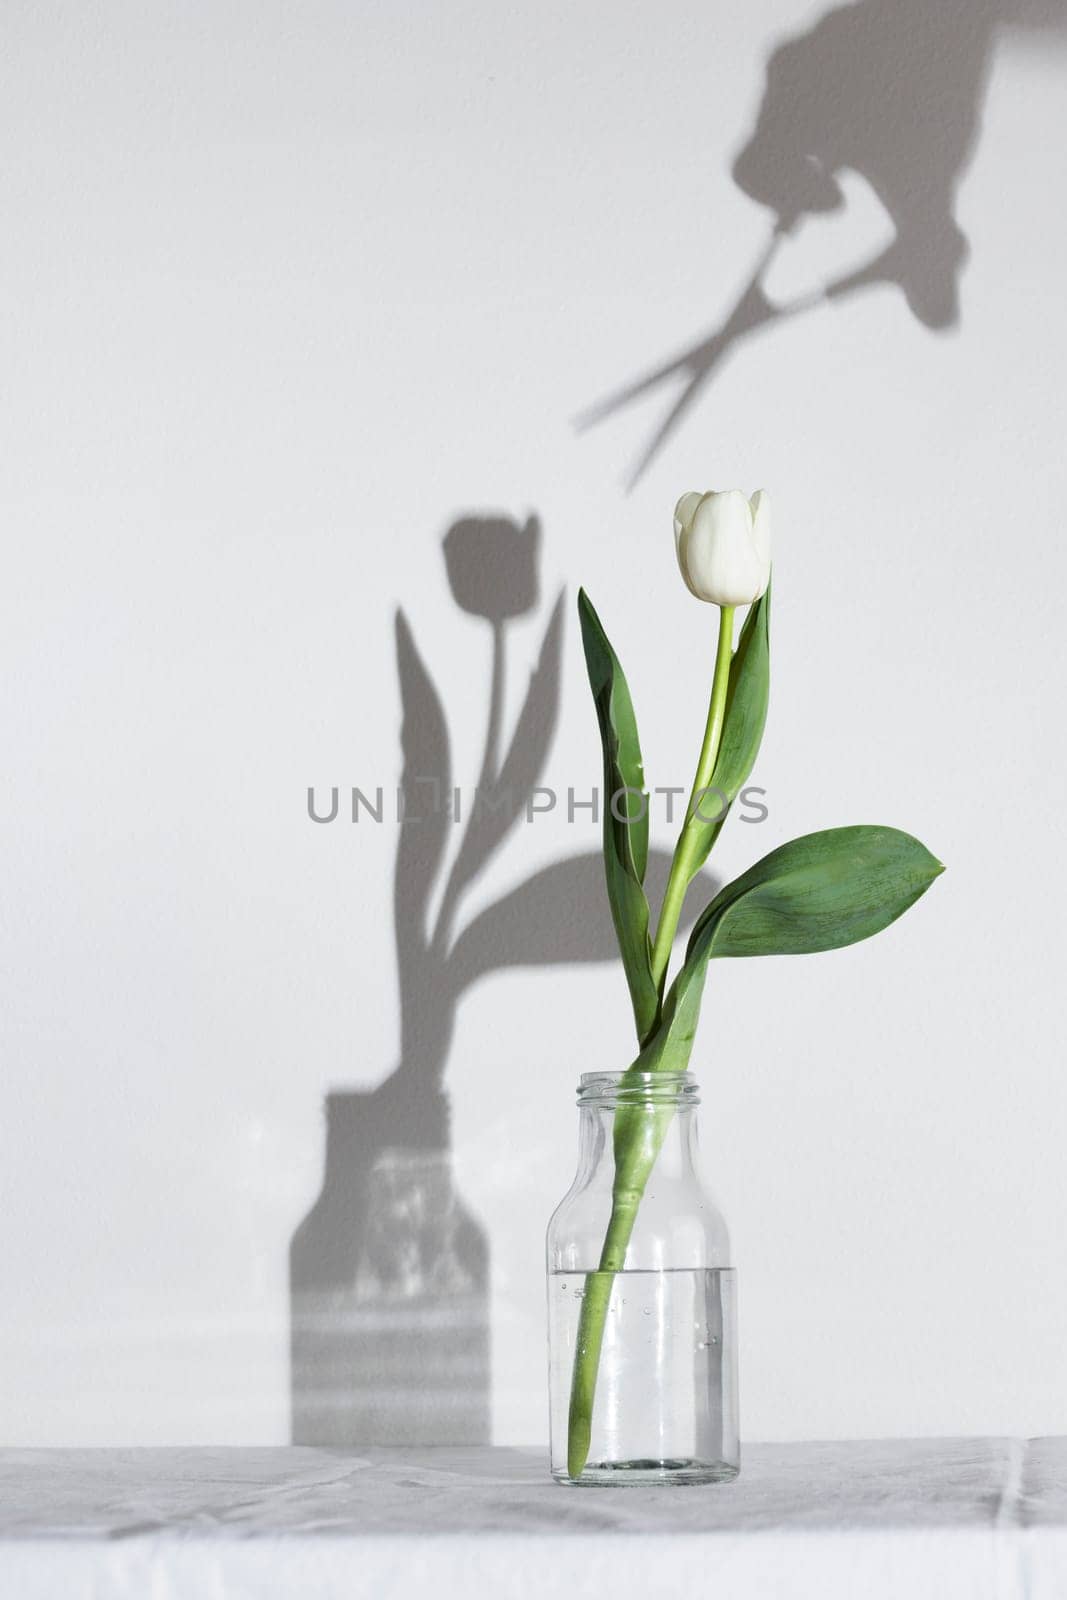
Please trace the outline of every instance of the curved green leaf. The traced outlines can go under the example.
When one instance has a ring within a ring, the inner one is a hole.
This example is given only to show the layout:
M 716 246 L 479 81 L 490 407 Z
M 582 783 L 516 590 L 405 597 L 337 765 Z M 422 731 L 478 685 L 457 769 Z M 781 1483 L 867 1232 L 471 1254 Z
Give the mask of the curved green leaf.
M 903 914 L 945 868 L 917 839 L 896 829 L 876 826 L 853 826 L 815 833 L 796 839 L 770 853 L 717 895 L 693 927 L 684 964 L 665 1000 L 660 1025 L 634 1064 L 644 1070 L 684 1070 L 691 1050 L 709 958 L 804 954 L 844 947 L 875 935 Z
M 631 997 L 639 1040 L 643 1040 L 655 1022 L 659 998 L 652 978 L 648 904 L 643 885 L 648 853 L 648 802 L 635 714 L 625 675 L 589 598 L 582 589 L 577 599 L 585 657 L 600 730 L 604 765 L 603 806 L 603 848 L 608 897 Z
M 687 959 L 707 943 L 711 957 L 811 953 L 844 947 L 872 936 L 900 917 L 945 869 L 915 837 L 890 827 L 861 825 L 822 831 L 798 838 L 773 851 L 717 895 L 695 925 L 687 952 Z

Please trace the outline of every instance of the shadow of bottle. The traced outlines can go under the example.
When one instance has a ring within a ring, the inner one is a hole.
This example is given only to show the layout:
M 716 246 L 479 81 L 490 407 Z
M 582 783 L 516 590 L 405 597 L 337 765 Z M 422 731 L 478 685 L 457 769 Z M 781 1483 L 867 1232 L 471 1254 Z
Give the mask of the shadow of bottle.
M 292 1440 L 294 1444 L 484 1443 L 489 1437 L 489 1259 L 485 1231 L 458 1195 L 453 1175 L 447 1097 L 442 1090 L 410 1084 L 402 1067 L 374 1091 L 333 1090 L 326 1098 L 326 1159 L 321 1193 L 294 1235 L 291 1248 Z
M 292 1439 L 299 1444 L 478 1443 L 490 1438 L 489 1248 L 485 1229 L 456 1189 L 446 1074 L 459 1001 L 477 980 L 508 968 L 612 960 L 616 955 L 599 849 L 573 855 L 536 871 L 516 887 L 462 922 L 463 898 L 516 827 L 541 776 L 558 721 L 563 619 L 561 593 L 550 613 L 520 714 L 505 749 L 503 708 L 508 623 L 537 606 L 540 526 L 534 517 L 521 527 L 505 517 L 463 517 L 448 531 L 443 547 L 452 594 L 460 609 L 490 625 L 491 651 L 484 744 L 474 801 L 458 819 L 452 796 L 451 744 L 444 706 L 402 611 L 396 618 L 397 669 L 400 689 L 403 811 L 394 874 L 394 916 L 400 997 L 400 1060 L 374 1090 L 336 1088 L 326 1096 L 326 1153 L 322 1190 L 293 1235 L 290 1250 Z M 663 893 L 670 854 L 652 850 L 647 877 L 650 896 Z M 460 836 L 448 866 L 449 836 Z
M 291 1304 L 292 1434 L 295 1443 L 480 1442 L 489 1438 L 489 1264 L 486 1232 L 457 1192 L 452 1165 L 449 1100 L 444 1080 L 460 993 L 477 977 L 479 963 L 457 955 L 453 931 L 463 897 L 517 821 L 550 747 L 558 713 L 562 617 L 560 600 L 549 618 L 538 663 L 508 753 L 501 759 L 507 625 L 537 607 L 540 528 L 535 517 L 521 526 L 505 517 L 463 517 L 443 540 L 446 568 L 456 605 L 490 625 L 491 649 L 487 725 L 475 800 L 446 877 L 449 835 L 455 830 L 449 730 L 444 708 L 403 611 L 396 618 L 397 667 L 402 708 L 402 814 L 394 877 L 394 919 L 399 975 L 401 1046 L 399 1063 L 377 1089 L 332 1091 L 326 1099 L 326 1157 L 322 1192 L 294 1235 L 290 1255 Z M 443 875 L 444 880 L 433 920 L 429 905 Z

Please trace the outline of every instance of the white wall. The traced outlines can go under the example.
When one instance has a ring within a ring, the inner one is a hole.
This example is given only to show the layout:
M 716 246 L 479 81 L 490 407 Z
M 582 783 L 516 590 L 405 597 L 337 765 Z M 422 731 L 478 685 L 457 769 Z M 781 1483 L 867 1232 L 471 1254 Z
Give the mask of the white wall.
M 768 238 L 769 216 L 729 175 L 761 100 L 765 56 L 822 12 L 797 1 L 527 4 L 473 1 L 58 5 L 11 0 L 3 72 L 2 679 L 4 730 L 0 1129 L 0 1436 L 11 1442 L 283 1441 L 290 1436 L 287 1249 L 322 1182 L 322 1096 L 383 1080 L 398 1053 L 391 886 L 397 827 L 309 823 L 306 786 L 395 784 L 400 766 L 392 613 L 402 603 L 449 714 L 457 778 L 474 782 L 485 715 L 489 630 L 452 604 L 438 541 L 457 516 L 495 511 L 543 519 L 542 607 L 511 630 L 508 715 L 516 714 L 555 589 L 568 586 L 562 711 L 544 782 L 591 786 L 599 765 L 571 604 L 579 581 L 589 586 L 629 667 L 653 782 L 686 782 L 703 713 L 711 621 L 676 579 L 669 527 L 673 499 L 689 486 L 768 486 L 778 527 L 773 710 L 758 771 L 772 814 L 762 828 L 731 825 L 719 850 L 729 873 L 795 833 L 851 821 L 889 821 L 919 834 L 950 869 L 918 908 L 880 940 L 818 959 L 724 964 L 713 976 L 697 1055 L 709 1155 L 742 1272 L 743 1416 L 748 1438 L 1067 1430 L 1064 1089 L 1060 1035 L 1064 664 L 1058 595 L 1064 576 L 1063 49 L 1053 28 L 1002 28 L 957 216 L 971 243 L 958 329 L 935 334 L 886 286 L 781 321 L 732 352 L 631 495 L 623 481 L 677 389 L 664 389 L 582 435 L 572 419 L 603 394 L 716 328 Z M 493 974 L 463 997 L 448 1066 L 457 1185 L 489 1241 L 493 1435 L 504 1443 L 544 1436 L 541 1235 L 573 1168 L 575 1075 L 629 1059 L 625 990 L 614 966 L 566 964 Z M 774 261 L 771 288 L 785 298 L 862 252 L 886 221 L 858 176 L 846 212 L 803 227 Z M 471 913 L 544 863 L 596 846 L 595 829 L 554 816 L 517 829 L 471 893 Z

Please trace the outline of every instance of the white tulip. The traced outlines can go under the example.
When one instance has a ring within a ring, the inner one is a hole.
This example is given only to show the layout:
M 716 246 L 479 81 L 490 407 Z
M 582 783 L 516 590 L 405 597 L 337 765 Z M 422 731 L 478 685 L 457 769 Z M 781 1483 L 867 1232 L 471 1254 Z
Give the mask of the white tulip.
M 750 500 L 738 490 L 700 494 L 693 491 L 680 497 L 673 517 L 678 562 L 685 584 L 698 599 L 724 607 L 747 605 L 765 593 L 770 577 L 770 512 L 767 493 L 758 490 Z

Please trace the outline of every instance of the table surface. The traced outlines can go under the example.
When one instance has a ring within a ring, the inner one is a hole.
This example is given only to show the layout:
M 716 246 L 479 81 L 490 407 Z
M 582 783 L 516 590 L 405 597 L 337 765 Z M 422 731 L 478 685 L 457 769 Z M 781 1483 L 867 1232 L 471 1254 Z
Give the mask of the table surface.
M 990 1600 L 1060 1600 L 1067 1595 L 1067 1439 L 973 1439 L 748 1445 L 739 1479 L 728 1485 L 675 1488 L 572 1488 L 551 1482 L 543 1450 L 486 1448 L 0 1450 L 0 1597 L 33 1600 L 37 1595 L 144 1596 L 165 1600 L 293 1595 L 380 1599 L 432 1592 L 435 1600 L 480 1588 L 503 1597 L 729 1594 L 731 1600 L 755 1596 L 988 1596 Z

